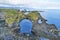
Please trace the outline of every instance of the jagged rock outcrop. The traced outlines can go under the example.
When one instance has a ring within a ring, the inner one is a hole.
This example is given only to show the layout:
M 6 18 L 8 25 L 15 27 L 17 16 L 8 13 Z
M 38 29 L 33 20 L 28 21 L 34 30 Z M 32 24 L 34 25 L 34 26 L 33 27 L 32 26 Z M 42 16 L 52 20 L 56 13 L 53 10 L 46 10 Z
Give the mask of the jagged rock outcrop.
M 0 24 L 2 24 L 0 27 L 0 40 L 3 40 L 5 37 L 7 35 L 6 39 L 5 40 L 9 40 L 9 38 L 11 38 L 11 40 L 39 40 L 40 37 L 45 37 L 45 38 L 48 38 L 49 40 L 55 40 L 56 39 L 59 40 L 60 37 L 58 36 L 58 30 L 54 24 L 48 24 L 48 23 L 46 23 L 47 20 L 43 18 L 38 11 L 30 11 L 30 12 L 28 12 L 29 14 L 26 15 L 24 13 L 25 13 L 24 11 L 17 11 L 16 9 L 14 12 L 13 10 L 8 10 L 8 12 L 7 12 L 7 10 L 3 12 L 7 13 L 7 15 L 6 16 L 1 16 L 6 14 L 0 14 L 1 18 L 4 19 L 4 21 L 0 19 L 1 21 L 0 21 Z M 20 34 L 20 27 L 19 27 L 19 22 L 20 22 L 20 20 L 28 19 L 31 20 L 32 23 L 33 23 L 32 30 L 31 30 L 31 33 L 32 33 L 31 35 L 23 34 L 22 35 Z M 37 21 L 40 19 L 42 23 L 39 24 Z M 5 24 L 9 24 L 7 26 Z M 8 13 L 11 13 L 11 14 L 8 14 Z M 2 23 L 4 23 L 3 25 Z M 2 27 L 4 25 L 4 27 Z M 12 14 L 12 13 L 14 13 Z M 8 37 L 10 37 L 8 38 Z M 1 12 L 0 12 L 1 13 Z M 2 21 L 3 21 L 3 22 Z M 2 22 L 2 23 L 1 23 Z M 10 22 L 10 23 L 9 22 Z M 10 24 L 11 24 L 11 25 Z M 10 25 L 10 26 L 9 25 Z M 56 31 L 57 30 L 57 31 Z

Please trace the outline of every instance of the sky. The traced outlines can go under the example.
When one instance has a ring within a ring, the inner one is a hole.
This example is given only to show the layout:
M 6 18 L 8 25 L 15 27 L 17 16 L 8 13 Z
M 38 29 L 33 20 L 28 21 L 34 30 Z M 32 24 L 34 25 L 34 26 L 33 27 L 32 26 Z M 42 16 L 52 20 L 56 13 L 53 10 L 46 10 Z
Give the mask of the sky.
M 26 6 L 31 8 L 40 9 L 60 9 L 60 0 L 0 0 L 0 6 L 7 6 L 8 7 L 14 5 L 19 7 L 21 5 Z M 8 6 L 8 4 L 9 4 L 9 5 Z

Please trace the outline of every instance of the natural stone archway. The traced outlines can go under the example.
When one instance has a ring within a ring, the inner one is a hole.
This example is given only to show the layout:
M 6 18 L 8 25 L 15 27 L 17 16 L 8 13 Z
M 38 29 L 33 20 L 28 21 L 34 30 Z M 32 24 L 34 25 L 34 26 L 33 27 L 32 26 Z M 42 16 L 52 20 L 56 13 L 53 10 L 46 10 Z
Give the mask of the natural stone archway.
M 0 32 L 2 37 L 3 36 L 3 33 L 5 34 L 10 34 L 10 35 L 14 36 L 15 39 L 14 40 L 20 40 L 21 39 L 21 40 L 25 40 L 26 39 L 26 40 L 39 40 L 40 37 L 44 37 L 50 39 L 50 40 L 55 40 L 55 39 L 59 40 L 60 37 L 58 36 L 58 30 L 54 24 L 48 24 L 48 23 L 46 23 L 47 20 L 42 17 L 38 11 L 29 11 L 28 13 L 30 13 L 26 15 L 23 13 L 28 12 L 26 11 L 24 12 L 24 11 L 18 11 L 18 10 L 16 10 L 14 11 L 14 10 L 8 10 L 8 12 L 7 11 L 6 9 L 4 12 L 7 13 L 7 15 L 5 16 L 7 18 L 5 19 L 7 23 L 10 25 L 10 23 L 8 21 L 11 21 L 11 23 L 13 26 L 11 26 L 11 28 L 8 26 L 8 27 L 2 27 L 2 29 L 0 28 Z M 28 36 L 25 35 L 24 33 L 23 35 L 20 35 L 19 31 L 20 31 L 20 27 L 16 25 L 19 25 L 19 23 L 21 19 L 28 19 L 31 20 L 32 23 L 33 23 L 33 27 L 31 31 L 32 31 L 32 35 Z M 39 24 L 37 21 L 40 19 L 42 23 Z M 8 14 L 8 13 L 11 13 L 11 14 Z M 10 17 L 10 16 L 12 16 Z M 52 29 L 54 29 L 52 30 Z M 4 32 L 2 33 L 2 32 Z M 3 14 L 4 15 L 4 14 Z M 12 20 L 12 21 L 11 20 Z M 2 30 L 2 31 L 1 31 Z M 4 30 L 4 31 L 3 30 Z M 57 31 L 56 31 L 57 30 Z M 1 38 L 1 37 L 0 38 Z

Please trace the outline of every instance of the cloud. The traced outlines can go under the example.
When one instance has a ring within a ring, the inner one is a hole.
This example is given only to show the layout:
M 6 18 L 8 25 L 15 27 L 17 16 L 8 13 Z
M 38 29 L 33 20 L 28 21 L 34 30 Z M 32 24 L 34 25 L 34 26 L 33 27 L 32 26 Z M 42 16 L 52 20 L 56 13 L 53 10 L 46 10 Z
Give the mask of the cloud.
M 28 3 L 28 5 L 34 8 L 41 9 L 60 9 L 60 3 L 58 2 L 36 2 L 38 3 L 33 3 L 29 5 Z
M 37 9 L 60 9 L 60 3 L 58 2 L 54 2 L 50 1 L 50 2 L 46 0 L 0 0 L 0 3 L 13 5 L 17 5 L 20 6 L 20 4 L 23 4 L 27 6 L 28 7 L 34 8 Z

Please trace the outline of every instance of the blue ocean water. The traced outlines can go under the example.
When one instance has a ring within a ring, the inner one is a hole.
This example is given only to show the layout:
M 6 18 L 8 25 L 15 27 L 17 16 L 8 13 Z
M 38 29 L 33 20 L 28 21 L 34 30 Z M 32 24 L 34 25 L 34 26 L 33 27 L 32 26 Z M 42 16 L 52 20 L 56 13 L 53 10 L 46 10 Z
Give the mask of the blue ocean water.
M 60 30 L 60 9 L 44 9 L 41 11 L 45 11 L 40 13 L 41 14 L 43 18 L 47 19 L 47 23 L 50 24 L 55 24 L 58 29 L 59 30 Z M 48 40 L 46 39 L 40 38 L 42 39 L 40 40 Z M 59 36 L 60 36 L 60 32 L 59 31 Z
M 50 24 L 55 24 L 59 31 L 60 29 L 60 9 L 47 9 L 42 11 L 46 11 L 41 13 L 41 14 L 43 18 L 47 19 L 47 23 Z
M 29 33 L 30 35 L 32 28 L 32 22 L 30 20 L 26 19 L 25 19 L 21 21 L 20 24 L 20 33 Z

